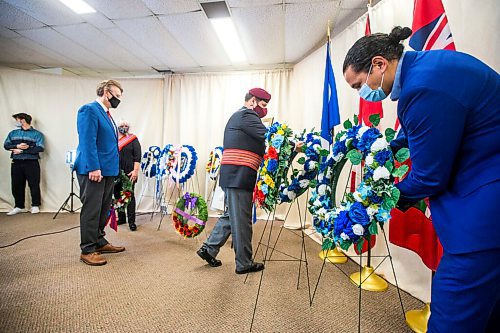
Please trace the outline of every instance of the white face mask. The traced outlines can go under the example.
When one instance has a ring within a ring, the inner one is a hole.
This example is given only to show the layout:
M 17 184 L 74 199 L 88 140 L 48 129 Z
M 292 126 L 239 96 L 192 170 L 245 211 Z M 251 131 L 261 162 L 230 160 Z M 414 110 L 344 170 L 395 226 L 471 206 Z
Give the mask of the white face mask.
M 15 124 L 16 127 L 22 127 L 22 123 L 20 121 L 16 121 Z

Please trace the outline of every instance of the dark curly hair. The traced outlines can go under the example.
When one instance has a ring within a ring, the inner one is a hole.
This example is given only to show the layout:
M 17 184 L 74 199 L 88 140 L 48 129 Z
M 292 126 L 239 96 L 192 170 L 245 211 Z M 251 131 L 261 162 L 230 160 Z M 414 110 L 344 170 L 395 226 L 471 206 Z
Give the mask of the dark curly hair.
M 389 60 L 399 59 L 402 55 L 404 47 L 401 41 L 407 39 L 412 34 L 412 30 L 407 27 L 396 26 L 392 30 L 390 34 L 377 33 L 365 36 L 355 42 L 346 55 L 343 66 L 343 73 L 350 65 L 356 74 L 357 73 L 362 71 L 367 73 L 371 65 L 372 58 L 376 56 L 381 56 Z

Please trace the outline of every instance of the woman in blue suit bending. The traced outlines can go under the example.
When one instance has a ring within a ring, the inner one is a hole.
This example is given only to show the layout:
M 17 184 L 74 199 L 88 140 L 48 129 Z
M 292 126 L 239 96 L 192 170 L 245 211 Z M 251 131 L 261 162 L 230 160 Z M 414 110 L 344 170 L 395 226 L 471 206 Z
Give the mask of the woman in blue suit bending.
M 357 89 L 361 97 L 369 101 L 380 101 L 389 96 L 394 101 L 398 101 L 397 111 L 403 137 L 410 151 L 412 163 L 412 169 L 404 180 L 396 185 L 401 193 L 399 207 L 407 207 L 421 199 L 429 197 L 431 202 L 433 222 L 444 249 L 444 254 L 433 280 L 432 291 L 431 316 L 428 325 L 428 332 L 500 332 L 500 326 L 496 321 L 500 320 L 500 237 L 498 233 L 500 226 L 500 81 L 498 73 L 474 57 L 460 52 L 441 50 L 417 52 L 409 51 L 403 53 L 403 46 L 400 42 L 412 35 L 409 28 L 395 27 L 390 34 L 375 34 L 363 37 L 356 42 L 347 53 L 343 66 L 344 78 L 353 89 Z

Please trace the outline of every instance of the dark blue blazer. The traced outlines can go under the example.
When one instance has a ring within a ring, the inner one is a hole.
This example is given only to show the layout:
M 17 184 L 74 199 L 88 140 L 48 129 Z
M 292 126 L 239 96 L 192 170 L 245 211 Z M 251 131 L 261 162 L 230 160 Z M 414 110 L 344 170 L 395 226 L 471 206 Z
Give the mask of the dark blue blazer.
M 474 57 L 459 52 L 441 50 L 420 52 L 405 52 L 401 70 L 401 91 L 398 104 L 398 115 L 411 153 L 412 169 L 407 178 L 396 186 L 402 191 L 400 202 L 404 204 L 427 197 L 431 199 L 432 220 L 445 251 L 457 254 L 496 248 L 500 248 L 500 238 L 497 233 L 500 226 L 500 78 L 498 73 Z
M 106 112 L 98 102 L 95 101 L 82 106 L 78 111 L 77 120 L 77 127 L 79 138 L 79 143 L 74 168 L 78 174 L 87 174 L 91 171 L 97 170 L 101 170 L 102 176 L 117 176 L 119 172 L 119 162 L 118 139 L 115 125 Z

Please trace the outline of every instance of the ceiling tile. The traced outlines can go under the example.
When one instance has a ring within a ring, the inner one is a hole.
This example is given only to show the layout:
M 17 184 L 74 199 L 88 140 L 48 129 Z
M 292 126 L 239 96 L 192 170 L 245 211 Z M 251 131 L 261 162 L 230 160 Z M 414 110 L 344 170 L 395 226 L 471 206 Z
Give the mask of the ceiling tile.
M 168 32 L 156 17 L 143 18 L 114 21 L 123 31 L 151 53 L 156 58 L 160 60 L 167 68 L 160 68 L 162 69 L 186 67 L 199 67 L 196 63 L 190 56 L 177 42 Z
M 91 13 L 83 14 L 81 15 L 83 19 L 87 22 L 100 29 L 106 29 L 115 27 L 114 23 L 112 21 L 102 14 L 98 12 L 94 12 L 96 13 Z
M 7 39 L 0 36 L 0 43 L 3 49 L 0 53 L 0 62 L 8 64 L 35 64 L 41 67 L 56 67 L 59 61 L 50 57 L 46 56 L 35 51 L 16 42 L 16 39 Z
M 0 25 L 0 36 L 7 38 L 16 38 L 21 36 L 16 32 L 12 30 L 7 28 Z
M 138 44 L 135 40 L 131 38 L 119 28 L 118 27 L 111 29 L 104 29 L 102 32 L 114 40 L 129 52 L 133 54 L 151 67 L 157 68 L 161 68 L 164 64 L 149 53 L 147 49 Z
M 39 28 L 44 26 L 44 24 L 25 13 L 19 9 L 11 5 L 4 2 L 0 2 L 0 25 L 12 29 L 28 29 Z
M 57 0 L 31 1 L 33 0 L 3 0 L 15 6 L 24 12 L 47 25 L 55 25 L 74 24 L 83 22 L 81 16 L 75 13 L 70 9 L 59 1 Z
M 286 6 L 286 16 L 285 29 L 286 33 L 285 40 L 285 48 L 286 62 L 294 63 L 301 59 L 306 54 L 312 50 L 324 38 L 326 42 L 326 34 L 328 19 L 335 23 L 337 14 L 340 10 L 338 2 L 316 2 L 318 3 L 290 4 Z
M 100 51 L 95 49 L 92 52 L 67 38 L 51 28 L 46 28 L 21 31 L 20 33 L 24 36 L 40 44 L 61 54 L 66 57 L 74 60 L 82 64 L 87 67 L 95 69 L 108 69 L 119 70 L 120 68 L 108 62 L 104 59 L 105 55 L 100 56 Z
M 152 15 L 152 13 L 145 5 L 142 1 L 138 0 L 108 0 L 104 1 L 100 0 L 86 0 L 91 6 L 102 13 L 107 17 L 112 20 L 117 19 L 134 18 L 139 17 L 144 17 Z
M 171 0 L 167 1 L 155 0 L 141 0 L 153 13 L 158 14 L 166 14 L 185 13 L 195 11 L 200 11 L 201 9 L 198 0 Z
M 223 66 L 230 65 L 231 63 L 217 37 L 209 21 L 202 11 L 175 15 L 163 16 L 159 17 L 160 20 L 167 29 L 200 66 Z
M 284 14 L 282 6 L 268 6 L 266 7 L 236 8 L 232 8 L 232 17 L 242 42 L 250 64 L 269 64 L 280 63 L 284 61 Z
M 55 67 L 81 67 L 84 66 L 73 59 L 66 57 L 56 51 L 47 48 L 37 43 L 32 40 L 22 36 L 19 38 L 15 38 L 15 42 L 40 54 L 51 58 L 57 60 L 57 63 Z
M 226 0 L 227 4 L 231 7 L 252 7 L 267 6 L 271 5 L 282 4 L 282 0 Z M 202 2 L 209 2 L 207 1 L 199 1 Z
M 103 57 L 109 62 L 114 64 L 118 67 L 128 70 L 143 70 L 149 67 L 133 55 L 129 53 L 113 40 L 105 35 L 98 29 L 87 23 L 83 23 L 76 25 L 71 25 L 56 27 L 54 29 L 73 41 L 83 46 L 87 45 L 92 47 L 92 49 L 97 50 L 98 54 Z

